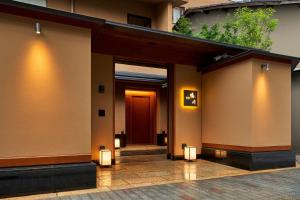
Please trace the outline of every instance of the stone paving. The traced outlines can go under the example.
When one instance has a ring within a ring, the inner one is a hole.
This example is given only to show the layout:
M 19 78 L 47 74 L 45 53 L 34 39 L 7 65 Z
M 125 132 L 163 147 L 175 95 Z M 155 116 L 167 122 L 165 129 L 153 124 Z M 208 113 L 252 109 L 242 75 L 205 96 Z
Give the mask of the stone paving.
M 119 190 L 104 192 L 91 193 L 87 194 L 52 198 L 51 200 L 78 200 L 82 199 L 87 200 L 96 200 L 101 199 L 109 200 L 146 199 L 172 199 L 177 200 L 181 199 L 188 200 L 198 199 L 221 200 L 253 200 L 251 199 L 260 200 L 285 200 L 300 199 L 300 168 L 295 168 L 293 169 L 287 169 L 270 172 L 246 175 L 219 178 L 206 180 L 201 180 L 178 183 L 165 184 Z
M 254 199 L 258 200 L 263 199 L 300 199 L 300 165 L 297 163 L 297 168 L 257 171 L 253 172 L 239 169 L 203 160 L 198 160 L 195 162 L 173 161 L 167 160 L 157 157 L 151 157 L 144 156 L 144 162 L 125 163 L 113 166 L 112 168 L 98 168 L 98 187 L 94 189 L 71 191 L 19 197 L 9 199 L 18 200 L 25 200 L 48 199 L 54 200 L 63 199 L 84 199 L 88 200 L 101 199 L 200 199 Z M 297 157 L 299 163 L 300 157 Z

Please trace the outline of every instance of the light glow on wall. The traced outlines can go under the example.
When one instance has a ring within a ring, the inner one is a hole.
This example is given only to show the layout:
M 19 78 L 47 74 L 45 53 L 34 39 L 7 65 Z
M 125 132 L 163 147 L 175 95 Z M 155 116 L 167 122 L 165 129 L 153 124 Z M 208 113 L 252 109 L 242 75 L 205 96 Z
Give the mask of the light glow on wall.
M 153 91 L 149 91 L 133 90 L 125 90 L 125 95 L 141 96 L 151 96 L 157 94 Z
M 20 77 L 21 85 L 22 89 L 20 90 L 22 98 L 26 97 L 27 100 L 32 104 L 41 105 L 45 106 L 44 102 L 49 102 L 49 100 L 44 100 L 51 96 L 51 101 L 59 101 L 60 98 L 64 96 L 62 92 L 61 85 L 62 78 L 60 76 L 54 57 L 47 44 L 44 40 L 40 39 L 35 39 L 27 44 L 25 56 L 20 61 Z
M 254 103 L 257 107 L 257 111 L 258 110 L 263 114 L 258 116 L 262 116 L 262 119 L 260 120 L 267 120 L 263 118 L 265 112 L 271 112 L 270 103 L 270 99 L 269 88 L 268 84 L 267 75 L 269 73 L 260 72 L 257 76 L 257 77 L 254 84 Z

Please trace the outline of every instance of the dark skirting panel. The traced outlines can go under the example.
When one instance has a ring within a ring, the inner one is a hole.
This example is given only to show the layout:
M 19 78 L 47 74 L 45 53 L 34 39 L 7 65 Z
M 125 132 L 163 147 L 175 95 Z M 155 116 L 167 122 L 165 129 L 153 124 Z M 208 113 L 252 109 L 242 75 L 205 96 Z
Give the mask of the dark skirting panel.
M 96 188 L 96 165 L 93 163 L 80 163 L 78 164 L 48 165 L 46 166 L 21 167 L 7 168 L 0 168 L 0 198 L 7 197 L 26 195 L 42 193 L 48 193 L 71 190 L 81 189 Z
M 296 156 L 295 152 L 291 150 L 287 151 L 260 152 L 247 152 L 228 150 L 226 152 L 226 156 L 222 158 L 216 157 L 215 151 L 219 149 L 207 148 L 203 148 L 202 151 L 201 158 L 212 161 L 244 169 L 249 170 L 253 170 L 251 171 L 258 170 L 271 169 L 289 167 L 296 167 Z

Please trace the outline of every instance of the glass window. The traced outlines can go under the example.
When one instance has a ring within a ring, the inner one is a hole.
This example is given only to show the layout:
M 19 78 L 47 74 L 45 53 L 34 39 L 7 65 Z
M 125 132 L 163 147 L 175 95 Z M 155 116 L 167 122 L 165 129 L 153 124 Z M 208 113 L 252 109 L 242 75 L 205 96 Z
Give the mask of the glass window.
M 15 0 L 13 1 L 20 2 L 30 4 L 39 6 L 46 7 L 47 3 L 46 4 L 46 0 Z
M 179 19 L 184 13 L 184 8 L 182 7 L 174 7 L 173 10 L 173 24 L 177 23 L 177 22 Z
M 151 28 L 151 18 L 140 16 L 135 15 L 131 14 L 128 14 L 127 19 L 127 23 L 130 24 L 146 27 Z

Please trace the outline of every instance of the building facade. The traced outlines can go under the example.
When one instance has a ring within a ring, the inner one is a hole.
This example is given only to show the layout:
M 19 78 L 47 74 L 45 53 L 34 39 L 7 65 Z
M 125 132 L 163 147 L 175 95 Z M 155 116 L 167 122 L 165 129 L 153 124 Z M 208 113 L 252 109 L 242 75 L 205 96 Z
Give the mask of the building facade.
M 300 56 L 300 45 L 296 42 L 299 34 L 300 34 L 300 27 L 296 21 L 290 19 L 296 19 L 300 18 L 300 14 L 299 9 L 300 1 L 282 1 L 257 1 L 242 3 L 244 2 L 238 3 L 230 2 L 226 3 L 209 5 L 197 7 L 191 7 L 186 10 L 186 16 L 190 18 L 192 22 L 194 31 L 199 30 L 203 24 L 211 25 L 215 23 L 224 21 L 228 17 L 233 13 L 234 9 L 243 6 L 247 6 L 251 8 L 259 8 L 267 6 L 271 6 L 276 10 L 274 17 L 279 20 L 279 24 L 275 31 L 271 34 L 271 38 L 273 42 L 272 48 L 272 52 L 288 55 L 292 55 L 297 57 Z M 292 130 L 293 136 L 292 140 L 293 144 L 293 148 L 298 152 L 300 152 L 300 142 L 299 138 L 300 132 L 300 127 L 298 122 L 300 118 L 300 115 L 298 103 L 299 95 L 298 93 L 300 85 L 298 83 L 299 72 L 294 70 L 293 75 L 292 85 L 293 84 L 292 90 L 293 95 L 292 102 L 293 107 L 292 112 Z M 300 69 L 298 66 L 296 70 Z
M 126 24 L 84 14 L 87 7 L 77 7 L 82 13 L 64 12 L 60 3 L 61 10 L 21 3 L 7 0 L 0 2 L 0 93 L 0 197 L 8 196 L 96 187 L 96 163 L 101 163 L 100 154 L 104 148 L 113 153 L 109 161 L 115 162 L 115 136 L 124 129 L 124 121 L 115 118 L 121 114 L 119 105 L 118 92 L 125 86 L 125 104 L 129 114 L 122 114 L 125 120 L 132 119 L 129 125 L 125 122 L 128 140 L 131 144 L 148 143 L 157 144 L 156 135 L 161 130 L 165 130 L 167 137 L 167 158 L 174 160 L 184 159 L 184 145 L 196 147 L 197 157 L 219 161 L 218 151 L 226 152 L 221 159 L 223 163 L 250 170 L 255 170 L 295 166 L 295 154 L 291 149 L 291 72 L 299 62 L 299 58 L 213 42 L 153 29 L 142 24 Z M 135 15 L 144 16 L 147 14 L 135 13 L 130 9 L 136 3 L 122 7 Z M 146 131 L 142 138 L 137 138 L 135 130 Z M 215 59 L 225 54 L 230 55 L 228 59 Z M 129 71 L 124 69 L 127 65 L 135 66 Z M 132 121 L 144 119 L 143 123 L 132 123 Z M 127 19 L 128 15 L 124 14 L 122 20 Z M 98 8 L 90 13 L 98 13 Z M 139 67 L 139 71 L 134 71 L 134 67 Z M 151 73 L 146 69 L 153 67 Z M 142 78 L 144 82 L 135 78 Z

